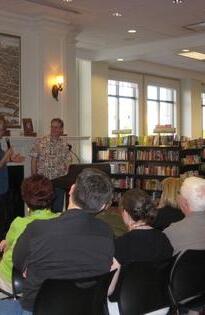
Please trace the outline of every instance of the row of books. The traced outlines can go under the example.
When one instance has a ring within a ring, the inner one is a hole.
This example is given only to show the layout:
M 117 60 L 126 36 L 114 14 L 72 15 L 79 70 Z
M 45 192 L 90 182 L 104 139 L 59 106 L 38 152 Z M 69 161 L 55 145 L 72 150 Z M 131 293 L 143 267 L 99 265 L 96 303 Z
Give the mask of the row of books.
M 184 165 L 192 165 L 201 163 L 201 159 L 200 155 L 186 155 L 186 157 L 182 158 L 181 161 L 183 164 Z
M 146 165 L 148 166 L 142 165 L 138 165 L 136 169 L 136 174 L 139 175 L 149 175 L 166 176 L 178 176 L 179 174 L 179 167 L 175 166 L 164 166 L 152 165 L 154 166 Z
M 126 178 L 120 179 L 112 178 L 113 187 L 115 188 L 126 189 L 130 189 L 134 188 L 134 179 L 131 177 L 126 176 Z
M 160 180 L 154 179 L 137 179 L 136 182 L 136 187 L 137 187 L 144 190 L 148 190 L 161 191 L 162 189 L 162 185 Z
M 129 136 L 125 136 L 107 137 L 97 137 L 93 140 L 95 141 L 97 146 L 107 146 L 109 147 L 121 145 L 132 146 L 136 145 L 138 140 L 137 136 L 133 135 L 127 135 Z
M 128 163 L 110 163 L 111 170 L 111 174 L 134 174 L 135 166 L 134 164 L 130 163 L 126 162 Z
M 179 139 L 175 136 L 177 135 L 151 135 L 149 136 L 139 136 L 138 139 L 138 144 L 141 145 L 145 145 L 149 146 L 156 145 L 174 145 L 178 144 Z
M 135 152 L 133 151 L 128 151 L 128 149 L 127 148 L 121 149 L 117 148 L 119 149 L 113 149 L 99 150 L 97 153 L 97 160 L 107 160 L 105 161 L 112 160 L 130 160 L 134 161 L 135 159 Z
M 166 150 L 168 149 L 162 150 L 151 149 L 147 150 L 137 150 L 136 153 L 136 159 L 139 160 L 143 160 L 154 161 L 152 160 L 159 161 L 179 161 L 179 151 L 174 150 L 176 151 Z
M 97 153 L 97 159 L 100 160 L 128 160 L 128 153 L 127 149 L 122 149 L 124 150 L 99 150 Z
M 182 137 L 181 142 L 180 140 L 181 148 L 184 149 L 201 148 L 205 145 L 205 139 L 201 138 L 196 139 L 192 139 L 192 140 Z
M 205 144 L 205 139 L 201 138 L 195 139 L 190 139 L 186 137 L 182 136 L 183 137 L 179 137 L 176 135 L 157 135 L 141 136 L 129 135 L 127 136 L 105 137 L 97 137 L 93 140 L 95 141 L 97 146 L 105 146 L 110 147 L 122 145 L 130 146 L 139 145 L 151 146 L 162 145 L 178 145 L 180 144 L 182 149 L 202 148 Z

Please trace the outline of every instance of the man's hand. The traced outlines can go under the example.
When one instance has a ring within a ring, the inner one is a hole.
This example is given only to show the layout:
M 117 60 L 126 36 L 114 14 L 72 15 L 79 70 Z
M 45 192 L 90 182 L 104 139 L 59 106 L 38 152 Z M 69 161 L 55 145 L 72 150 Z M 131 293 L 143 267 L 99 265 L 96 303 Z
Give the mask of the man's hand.
M 24 162 L 25 158 L 25 157 L 18 153 L 15 153 L 13 152 L 10 157 L 10 161 L 18 163 Z

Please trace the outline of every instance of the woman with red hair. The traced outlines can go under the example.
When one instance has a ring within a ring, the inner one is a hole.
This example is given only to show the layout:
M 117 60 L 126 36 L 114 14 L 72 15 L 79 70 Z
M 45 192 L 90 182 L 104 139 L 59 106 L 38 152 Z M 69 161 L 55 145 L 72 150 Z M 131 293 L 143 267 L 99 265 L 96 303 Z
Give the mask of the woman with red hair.
M 25 217 L 17 217 L 12 223 L 8 232 L 7 231 L 6 239 L 1 241 L 0 246 L 0 251 L 3 252 L 3 256 L 0 262 L 0 288 L 9 293 L 12 293 L 11 278 L 13 265 L 12 261 L 12 257 L 13 249 L 18 238 L 23 232 L 28 224 L 35 220 L 44 219 L 50 219 L 55 217 L 58 215 L 51 212 L 50 207 L 53 200 L 54 194 L 52 182 L 47 178 L 42 175 L 33 175 L 23 181 L 21 188 L 21 192 L 23 200 L 27 205 L 29 209 L 29 215 Z

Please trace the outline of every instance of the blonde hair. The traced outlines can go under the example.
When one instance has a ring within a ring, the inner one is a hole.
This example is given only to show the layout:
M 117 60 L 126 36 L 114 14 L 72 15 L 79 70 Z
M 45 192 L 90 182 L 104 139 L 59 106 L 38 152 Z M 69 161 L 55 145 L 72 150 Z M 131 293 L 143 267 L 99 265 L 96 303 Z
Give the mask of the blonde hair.
M 173 207 L 178 207 L 177 198 L 178 195 L 180 191 L 181 186 L 183 182 L 183 181 L 181 178 L 169 177 L 160 182 L 162 183 L 162 192 L 159 204 L 159 207 L 163 207 L 167 205 L 171 205 Z

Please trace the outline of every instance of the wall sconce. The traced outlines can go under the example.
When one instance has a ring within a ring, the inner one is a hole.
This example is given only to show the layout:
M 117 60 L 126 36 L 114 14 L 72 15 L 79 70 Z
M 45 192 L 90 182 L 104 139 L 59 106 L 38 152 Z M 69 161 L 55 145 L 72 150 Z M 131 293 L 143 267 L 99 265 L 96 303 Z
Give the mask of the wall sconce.
M 52 95 L 58 102 L 58 94 L 60 90 L 60 93 L 63 89 L 63 85 L 64 79 L 63 81 L 63 76 L 58 76 L 55 78 L 56 84 L 53 85 L 52 90 Z

